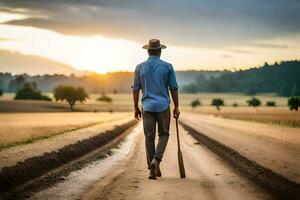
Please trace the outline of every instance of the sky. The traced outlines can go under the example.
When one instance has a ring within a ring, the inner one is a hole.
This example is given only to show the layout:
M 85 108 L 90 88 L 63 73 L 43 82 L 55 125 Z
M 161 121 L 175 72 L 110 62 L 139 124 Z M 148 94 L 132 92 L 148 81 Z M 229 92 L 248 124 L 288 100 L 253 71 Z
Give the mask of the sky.
M 163 44 L 167 45 L 167 49 L 163 50 L 162 59 L 172 63 L 176 70 L 186 70 L 190 69 L 203 70 L 229 70 L 244 69 L 261 65 L 265 62 L 272 63 L 276 61 L 300 59 L 300 0 L 184 0 L 143 0 L 50 0 L 0 0 L 0 51 L 0 58 L 11 52 L 11 55 L 17 55 L 13 63 L 17 63 L 19 54 L 26 56 L 37 56 L 72 67 L 78 70 L 85 70 L 103 73 L 115 71 L 133 71 L 136 65 L 147 58 L 147 52 L 141 48 L 152 38 L 159 38 Z M 11 65 L 11 71 L 21 71 L 15 69 L 22 67 L 22 58 L 15 67 Z M 4 69 L 0 62 L 0 71 Z M 24 65 L 24 71 L 28 70 Z

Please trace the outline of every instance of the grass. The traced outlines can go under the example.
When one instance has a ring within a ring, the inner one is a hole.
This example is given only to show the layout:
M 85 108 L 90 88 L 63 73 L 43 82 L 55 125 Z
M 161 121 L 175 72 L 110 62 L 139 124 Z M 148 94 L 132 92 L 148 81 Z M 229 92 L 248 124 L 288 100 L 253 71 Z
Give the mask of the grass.
M 2 149 L 22 144 L 26 144 L 31 143 L 38 140 L 45 139 L 61 134 L 105 122 L 108 122 L 117 119 L 125 118 L 130 115 L 127 113 L 89 113 L 87 112 L 81 113 L 76 113 L 8 113 L 0 114 L 0 149 Z

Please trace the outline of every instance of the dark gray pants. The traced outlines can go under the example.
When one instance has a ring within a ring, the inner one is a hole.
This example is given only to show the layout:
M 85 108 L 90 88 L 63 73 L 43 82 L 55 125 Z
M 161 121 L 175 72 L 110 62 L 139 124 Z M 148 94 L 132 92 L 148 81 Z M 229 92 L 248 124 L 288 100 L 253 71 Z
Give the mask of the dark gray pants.
M 160 161 L 162 160 L 164 152 L 168 142 L 169 137 L 170 117 L 170 108 L 168 108 L 168 109 L 162 112 L 152 112 L 142 111 L 143 123 L 145 138 L 146 153 L 148 166 L 149 167 L 151 162 L 153 158 L 155 158 Z M 156 124 L 157 122 L 159 140 L 157 145 L 155 149 Z

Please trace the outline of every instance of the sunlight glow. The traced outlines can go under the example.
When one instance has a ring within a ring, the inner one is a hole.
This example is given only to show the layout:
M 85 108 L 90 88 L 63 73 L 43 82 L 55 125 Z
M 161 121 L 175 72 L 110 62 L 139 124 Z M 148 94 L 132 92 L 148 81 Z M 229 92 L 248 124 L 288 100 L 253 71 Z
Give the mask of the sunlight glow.
M 60 34 L 56 32 L 43 29 L 22 26 L 6 25 L 0 25 L 0 38 L 9 38 L 10 40 L 0 42 L 0 49 L 17 51 L 23 54 L 42 56 L 71 66 L 79 70 L 83 70 L 94 71 L 100 73 L 104 73 L 116 71 L 133 71 L 137 64 L 147 59 L 147 52 L 141 48 L 143 44 L 127 40 L 110 38 L 101 36 L 72 36 Z M 260 65 L 267 61 L 272 62 L 288 59 L 298 58 L 299 47 L 283 49 L 271 49 L 251 47 L 234 47 L 223 49 L 208 49 L 167 45 L 169 47 L 163 51 L 162 58 L 172 63 L 176 70 L 184 70 L 188 69 L 221 70 L 225 69 L 230 70 L 245 68 Z M 8 19 L 26 17 L 21 15 L 6 15 L 1 12 L 0 19 L 3 21 Z M 291 44 L 297 42 L 295 41 L 290 41 Z M 296 41 L 300 41 L 299 37 Z M 238 51 L 233 49 L 239 49 Z
M 0 12 L 0 23 L 2 23 L 12 20 L 18 20 L 27 18 L 27 16 L 20 14 L 16 14 L 4 12 Z
M 126 70 L 130 70 L 134 67 L 130 65 L 132 60 L 136 56 L 143 56 L 144 52 L 140 50 L 140 45 L 136 43 L 124 40 L 115 40 L 99 36 L 90 37 L 70 36 L 66 36 L 50 31 L 28 27 L 22 27 L 21 30 L 18 26 L 4 25 L 0 25 L 0 37 L 10 38 L 13 39 L 12 41 L 2 42 L 0 48 L 19 51 L 25 54 L 38 55 L 46 57 L 72 66 L 81 70 L 89 70 L 104 73 L 109 71 Z

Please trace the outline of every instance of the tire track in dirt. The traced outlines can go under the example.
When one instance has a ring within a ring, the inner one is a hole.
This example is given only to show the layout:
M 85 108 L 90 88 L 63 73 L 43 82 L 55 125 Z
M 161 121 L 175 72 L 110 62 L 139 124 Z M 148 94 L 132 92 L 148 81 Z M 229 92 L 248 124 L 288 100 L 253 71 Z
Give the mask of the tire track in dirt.
M 180 122 L 184 129 L 190 134 L 198 141 L 220 157 L 241 173 L 246 175 L 250 179 L 264 188 L 272 195 L 281 199 L 289 199 L 293 200 L 299 199 L 300 191 L 300 185 L 287 179 L 284 177 L 268 169 L 245 157 L 236 151 L 205 135 L 196 130 L 182 122 Z

